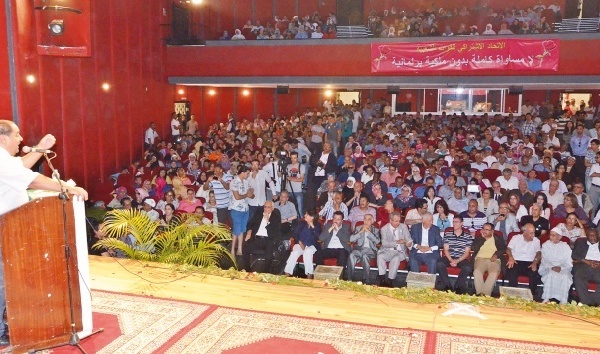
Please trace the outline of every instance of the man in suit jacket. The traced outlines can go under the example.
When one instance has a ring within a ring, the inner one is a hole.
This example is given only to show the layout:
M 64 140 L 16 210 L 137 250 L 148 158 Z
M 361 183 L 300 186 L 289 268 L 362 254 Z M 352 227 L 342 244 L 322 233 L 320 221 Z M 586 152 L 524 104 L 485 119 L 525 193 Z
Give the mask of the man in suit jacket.
M 348 272 L 347 274 L 348 280 L 353 280 L 356 263 L 360 260 L 363 268 L 363 283 L 368 284 L 370 283 L 370 261 L 376 257 L 377 249 L 376 245 L 380 243 L 379 229 L 374 226 L 374 216 L 370 214 L 366 214 L 363 219 L 364 223 L 356 229 L 355 233 L 350 238 L 350 242 L 355 242 L 356 246 L 354 250 L 352 250 L 349 257 L 347 266 Z
M 574 265 L 573 270 L 573 280 L 576 291 L 580 298 L 580 302 L 587 305 L 600 305 L 600 292 L 591 293 L 588 289 L 588 281 L 594 282 L 597 286 L 600 285 L 600 244 L 598 236 L 598 231 L 595 229 L 588 229 L 586 233 L 587 238 L 580 238 L 575 241 L 572 257 Z
M 343 213 L 339 211 L 336 211 L 331 222 L 326 223 L 318 240 L 323 242 L 322 248 L 314 254 L 315 265 L 324 265 L 323 260 L 329 258 L 337 258 L 337 266 L 345 267 L 347 263 L 348 258 L 351 248 L 349 244 L 351 233 L 349 225 L 343 223 Z
M 413 241 L 413 246 L 411 246 L 409 263 L 411 272 L 420 272 L 419 268 L 421 264 L 426 264 L 429 274 L 436 274 L 436 268 L 437 262 L 440 258 L 440 251 L 443 247 L 443 240 L 442 240 L 439 228 L 433 224 L 433 217 L 431 213 L 425 213 L 422 217 L 422 223 L 413 225 L 410 230 L 410 234 Z
M 245 270 L 251 272 L 251 264 L 250 259 L 252 253 L 258 250 L 265 250 L 265 269 L 270 270 L 276 241 L 278 241 L 281 234 L 281 215 L 279 210 L 275 209 L 272 201 L 266 201 L 262 209 L 257 211 L 249 221 L 248 228 L 245 239 L 245 243 L 242 254 L 244 262 Z
M 381 246 L 377 254 L 378 278 L 380 287 L 393 287 L 393 282 L 397 275 L 400 263 L 408 258 L 408 251 L 412 246 L 412 240 L 409 233 L 408 228 L 404 223 L 401 223 L 401 216 L 399 212 L 395 211 L 389 215 L 389 223 L 382 227 L 381 232 Z M 386 275 L 386 263 L 389 262 L 389 269 L 387 277 Z
M 488 222 L 494 225 L 494 230 L 500 231 L 503 235 L 503 239 L 506 245 L 507 241 L 508 235 L 513 232 L 521 232 L 520 228 L 518 227 L 518 223 L 515 215 L 510 212 L 509 206 L 507 202 L 501 202 L 499 206 L 499 211 L 497 214 L 493 214 L 488 217 Z

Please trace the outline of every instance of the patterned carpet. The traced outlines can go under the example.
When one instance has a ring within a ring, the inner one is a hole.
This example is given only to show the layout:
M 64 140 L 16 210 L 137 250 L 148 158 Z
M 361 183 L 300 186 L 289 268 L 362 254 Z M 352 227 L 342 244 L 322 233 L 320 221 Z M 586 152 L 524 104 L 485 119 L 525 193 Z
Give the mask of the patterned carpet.
M 436 339 L 435 354 L 457 354 L 474 353 L 497 354 L 544 354 L 548 353 L 559 354 L 595 354 L 600 353 L 600 350 L 550 345 L 536 343 L 517 341 L 500 340 L 491 338 L 470 336 L 458 335 L 446 333 L 435 333 Z
M 600 354 L 600 350 L 577 348 L 441 333 L 364 325 L 226 308 L 180 301 L 93 291 L 94 327 L 104 327 L 105 331 L 81 341 L 82 347 L 89 353 L 212 353 L 245 354 L 291 353 L 295 354 L 314 353 L 328 354 L 333 353 L 353 354 L 357 353 L 458 354 L 469 353 L 508 354 L 536 354 L 557 353 Z M 46 353 L 78 353 L 77 348 L 68 346 L 51 350 Z

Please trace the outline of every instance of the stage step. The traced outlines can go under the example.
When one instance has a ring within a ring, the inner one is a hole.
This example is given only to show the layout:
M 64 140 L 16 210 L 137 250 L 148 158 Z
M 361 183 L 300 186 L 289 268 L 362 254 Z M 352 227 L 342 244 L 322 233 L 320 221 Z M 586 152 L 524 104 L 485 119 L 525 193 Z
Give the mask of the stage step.
M 600 22 L 600 18 L 573 18 L 569 19 L 563 19 L 562 22 L 554 23 L 555 32 L 563 33 L 568 32 L 598 32 Z
M 336 29 L 337 30 L 336 34 L 336 38 L 367 38 L 373 36 L 367 28 L 366 26 L 337 26 Z

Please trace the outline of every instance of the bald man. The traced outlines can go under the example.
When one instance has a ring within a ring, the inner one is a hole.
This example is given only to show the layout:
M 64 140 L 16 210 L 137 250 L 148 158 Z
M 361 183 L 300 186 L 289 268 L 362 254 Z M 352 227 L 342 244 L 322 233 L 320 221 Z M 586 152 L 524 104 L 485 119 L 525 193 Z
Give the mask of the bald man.
M 537 287 L 539 280 L 539 276 L 537 272 L 539 264 L 541 260 L 541 249 L 540 240 L 535 237 L 535 228 L 533 224 L 529 223 L 522 227 L 522 234 L 516 235 L 509 241 L 506 252 L 508 256 L 506 276 L 510 287 L 518 287 L 518 276 L 527 276 L 529 279 L 529 287 L 535 299 L 538 299 L 537 292 Z
M 11 121 L 0 119 L 0 215 L 29 202 L 28 188 L 60 192 L 65 188 L 67 193 L 87 200 L 88 194 L 83 188 L 67 186 L 66 182 L 52 179 L 31 170 L 32 166 L 42 157 L 42 153 L 32 152 L 20 157 L 16 157 L 19 151 L 19 146 L 23 140 L 18 126 Z M 5 307 L 5 291 L 2 255 L 0 251 L 0 314 L 4 313 Z M 42 138 L 36 147 L 42 149 L 49 149 L 53 147 L 56 141 L 55 137 L 49 134 Z M 0 345 L 9 345 L 9 338 L 4 321 L 0 321 Z

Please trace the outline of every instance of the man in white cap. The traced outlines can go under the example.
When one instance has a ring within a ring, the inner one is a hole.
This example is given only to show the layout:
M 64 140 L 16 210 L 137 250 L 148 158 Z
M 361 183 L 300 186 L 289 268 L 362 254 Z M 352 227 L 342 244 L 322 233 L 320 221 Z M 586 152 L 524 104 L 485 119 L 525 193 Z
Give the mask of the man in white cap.
M 552 301 L 559 302 L 565 305 L 568 301 L 568 293 L 573 282 L 572 273 L 573 262 L 571 256 L 572 252 L 570 246 L 566 243 L 561 241 L 562 236 L 562 229 L 558 227 L 554 227 L 550 232 L 549 240 L 542 245 L 540 266 L 538 271 L 541 277 L 543 284 L 543 292 L 542 299 L 544 303 Z
M 143 202 L 142 211 L 147 214 L 149 218 L 153 221 L 157 221 L 158 220 L 160 216 L 158 212 L 154 209 L 156 205 L 156 204 L 155 200 L 150 197 L 146 197 Z

